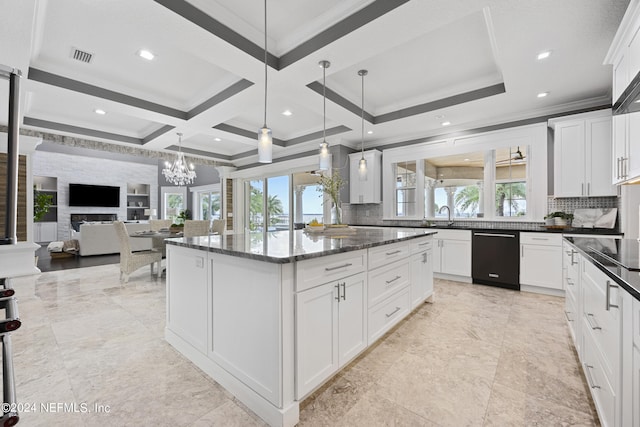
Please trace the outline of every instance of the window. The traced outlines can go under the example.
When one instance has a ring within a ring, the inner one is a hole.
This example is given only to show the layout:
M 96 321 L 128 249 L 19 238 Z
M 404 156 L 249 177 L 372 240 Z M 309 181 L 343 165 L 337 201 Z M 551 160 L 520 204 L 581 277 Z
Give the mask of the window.
M 162 219 L 171 219 L 173 223 L 180 212 L 186 209 L 186 198 L 186 187 L 161 187 L 162 205 Z
M 289 229 L 290 222 L 289 195 L 289 185 L 290 177 L 287 175 L 248 181 L 245 185 L 248 201 L 245 205 L 248 207 L 247 216 L 248 220 L 247 223 L 250 231 L 268 231 L 285 230 Z
M 394 165 L 396 183 L 395 186 L 395 198 L 396 210 L 395 215 L 398 217 L 410 217 L 416 214 L 416 161 L 411 161 L 409 162 L 399 162 Z
M 496 150 L 496 185 L 495 183 L 496 210 L 495 215 L 498 217 L 512 217 L 525 216 L 527 212 L 527 184 L 526 180 L 527 156 L 527 147 L 508 147 Z
M 449 213 L 441 208 L 448 205 L 452 217 L 459 218 L 472 218 L 483 217 L 483 194 L 484 188 L 483 184 L 484 176 L 485 153 L 481 151 L 456 155 L 430 158 L 424 160 L 425 196 L 425 217 L 446 219 Z
M 294 229 L 301 229 L 314 219 L 321 223 L 323 222 L 323 197 L 322 188 L 319 184 L 319 174 L 312 172 L 303 172 L 293 174 L 294 208 Z
M 196 203 L 197 203 L 194 209 L 194 219 L 203 220 L 221 219 L 221 195 L 218 189 L 210 189 L 206 190 L 195 191 Z

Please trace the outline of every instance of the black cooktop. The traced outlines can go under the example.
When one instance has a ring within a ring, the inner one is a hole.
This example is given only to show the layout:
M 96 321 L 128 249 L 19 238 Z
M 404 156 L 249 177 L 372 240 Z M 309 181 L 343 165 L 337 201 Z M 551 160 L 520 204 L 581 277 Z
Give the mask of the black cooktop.
M 588 244 L 588 249 L 621 266 L 630 271 L 640 271 L 640 242 L 635 239 L 594 239 L 593 244 Z

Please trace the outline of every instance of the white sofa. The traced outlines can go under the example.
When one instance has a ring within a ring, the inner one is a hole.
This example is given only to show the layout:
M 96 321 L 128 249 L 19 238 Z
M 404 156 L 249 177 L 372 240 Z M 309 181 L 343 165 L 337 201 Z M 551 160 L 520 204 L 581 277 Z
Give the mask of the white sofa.
M 80 225 L 80 233 L 72 232 L 72 238 L 79 240 L 79 252 L 80 256 L 120 253 L 120 247 L 116 231 L 112 223 L 86 223 Z M 131 247 L 133 251 L 148 250 L 152 249 L 152 238 L 132 237 L 130 239 Z M 137 231 L 150 230 L 150 225 L 142 223 L 125 223 L 129 235 Z

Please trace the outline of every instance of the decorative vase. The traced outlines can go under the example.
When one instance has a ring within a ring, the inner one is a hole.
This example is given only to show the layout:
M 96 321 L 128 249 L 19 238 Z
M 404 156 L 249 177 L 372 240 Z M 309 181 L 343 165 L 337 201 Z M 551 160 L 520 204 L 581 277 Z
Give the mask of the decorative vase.
M 342 211 L 341 207 L 337 204 L 333 204 L 332 208 L 331 209 L 331 224 L 342 224 Z

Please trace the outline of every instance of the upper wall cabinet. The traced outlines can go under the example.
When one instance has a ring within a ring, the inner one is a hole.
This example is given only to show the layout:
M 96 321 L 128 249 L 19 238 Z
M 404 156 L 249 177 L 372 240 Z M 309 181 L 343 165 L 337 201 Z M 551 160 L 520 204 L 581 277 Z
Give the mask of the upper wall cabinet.
M 549 121 L 549 125 L 554 131 L 554 197 L 582 197 L 613 196 L 617 194 L 615 187 L 611 184 L 611 173 L 612 121 L 610 109 L 596 112 L 563 117 Z
M 617 184 L 640 180 L 640 146 L 637 142 L 640 135 L 640 108 L 640 104 L 633 102 L 637 92 L 634 88 L 640 80 L 640 2 L 632 1 L 630 4 L 610 47 L 604 63 L 613 65 L 612 82 L 612 104 L 614 104 L 614 111 L 627 113 L 614 116 L 613 121 L 612 154 L 612 183 Z
M 371 150 L 363 153 L 358 152 L 349 155 L 350 165 L 350 177 L 349 181 L 350 191 L 350 204 L 369 204 L 381 202 L 381 161 L 382 155 L 380 151 L 376 150 Z M 359 168 L 359 162 L 363 156 L 366 161 L 367 167 L 365 175 L 361 176 Z

